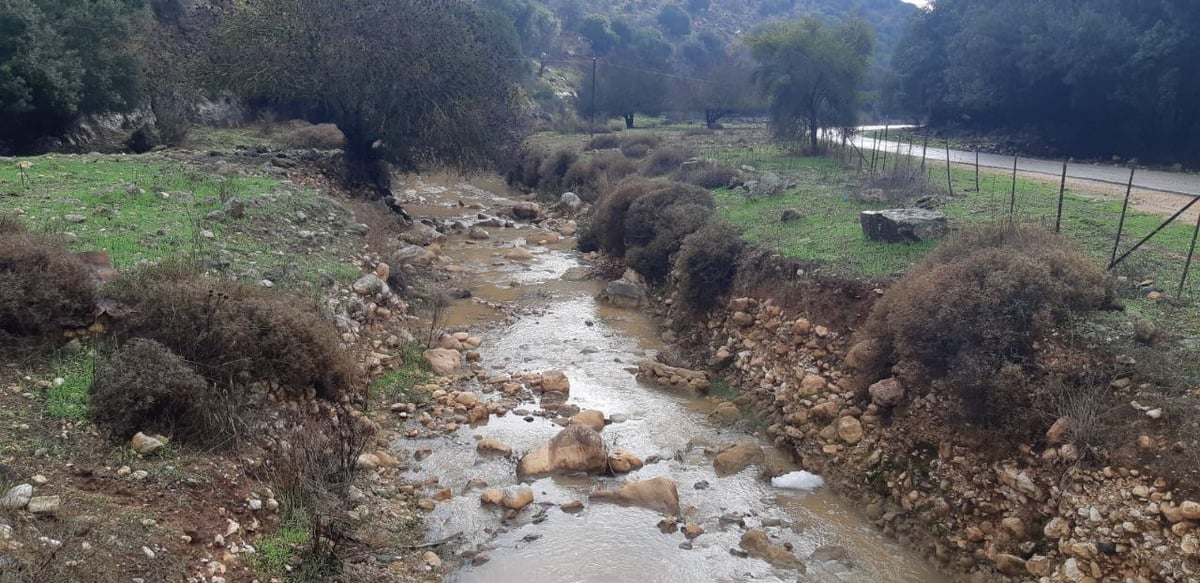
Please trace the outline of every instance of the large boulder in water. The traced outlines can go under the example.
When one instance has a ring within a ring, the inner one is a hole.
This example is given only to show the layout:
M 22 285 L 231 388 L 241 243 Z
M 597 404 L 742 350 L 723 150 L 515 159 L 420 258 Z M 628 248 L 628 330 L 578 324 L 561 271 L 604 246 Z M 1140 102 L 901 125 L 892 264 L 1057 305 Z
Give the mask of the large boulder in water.
M 433 372 L 440 375 L 446 375 L 454 373 L 460 369 L 462 356 L 458 351 L 450 349 L 440 348 L 426 350 L 423 354 L 424 358 L 430 366 Z
M 915 208 L 911 209 L 894 209 L 875 211 L 863 211 L 860 216 L 860 224 L 868 239 L 875 241 L 890 242 L 915 242 L 941 238 L 949 233 L 949 225 L 947 217 L 943 213 L 922 209 Z
M 714 468 L 718 476 L 728 476 L 739 472 L 748 466 L 754 464 L 762 464 L 765 460 L 765 455 L 761 446 L 757 444 L 745 442 L 722 445 L 714 460 Z
M 740 542 L 740 547 L 750 555 L 768 562 L 775 567 L 797 569 L 804 570 L 804 565 L 802 561 L 781 545 L 771 542 L 764 530 L 752 529 L 745 533 Z
M 650 479 L 627 483 L 615 490 L 598 491 L 591 494 L 590 499 L 594 501 L 608 501 L 626 505 L 636 506 L 675 516 L 680 514 L 680 505 L 676 482 L 664 477 L 657 477 Z
M 600 299 L 609 303 L 618 308 L 634 309 L 642 307 L 648 303 L 648 296 L 643 286 L 624 280 L 616 280 L 609 283 L 600 294 Z
M 607 470 L 607 449 L 600 435 L 588 426 L 576 425 L 565 428 L 548 442 L 536 448 L 521 459 L 517 468 L 518 476 L 522 478 L 564 473 L 579 473 L 600 474 Z

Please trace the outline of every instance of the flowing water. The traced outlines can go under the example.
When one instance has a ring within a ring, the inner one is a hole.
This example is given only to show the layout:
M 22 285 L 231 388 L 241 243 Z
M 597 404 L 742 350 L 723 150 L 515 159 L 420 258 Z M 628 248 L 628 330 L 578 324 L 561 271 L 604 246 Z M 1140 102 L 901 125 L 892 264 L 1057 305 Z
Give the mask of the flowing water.
M 648 581 L 797 581 L 796 570 L 778 569 L 759 559 L 732 556 L 745 529 L 731 519 L 738 515 L 747 527 L 764 528 L 775 542 L 791 544 L 796 555 L 804 560 L 818 547 L 837 544 L 848 552 L 848 561 L 807 561 L 807 581 L 936 582 L 945 580 L 926 561 L 883 536 L 852 506 L 825 489 L 806 492 L 773 488 L 756 466 L 732 476 L 717 478 L 704 446 L 756 438 L 710 420 L 712 402 L 689 393 L 641 384 L 633 376 L 634 362 L 663 348 L 650 319 L 640 312 L 612 308 L 597 301 L 598 281 L 565 281 L 567 270 L 581 265 L 571 241 L 534 249 L 534 260 L 525 264 L 497 260 L 504 249 L 523 242 L 521 229 L 491 229 L 492 239 L 474 243 L 453 235 L 443 248 L 462 272 L 475 298 L 456 301 L 449 309 L 450 329 L 467 329 L 485 339 L 480 351 L 486 368 L 498 374 L 559 368 L 571 379 L 570 403 L 619 418 L 600 433 L 610 447 L 622 447 L 645 459 L 655 456 L 661 459 L 623 477 L 553 477 L 532 482 L 536 502 L 511 521 L 504 521 L 500 510 L 479 505 L 480 490 L 467 488 L 471 479 L 484 479 L 492 488 L 516 484 L 515 460 L 476 454 L 475 439 L 494 438 L 523 453 L 546 441 L 562 429 L 546 418 L 509 414 L 446 437 L 396 443 L 399 449 L 431 451 L 411 469 L 414 478 L 436 477 L 456 495 L 427 515 L 430 541 L 464 532 L 463 549 L 480 548 L 491 559 L 479 566 L 466 566 L 448 576 L 449 581 L 503 583 Z M 661 475 L 677 481 L 683 514 L 706 531 L 688 546 L 682 534 L 663 534 L 656 526 L 662 516 L 649 510 L 587 501 L 588 492 Z M 412 215 L 471 219 L 478 212 L 457 202 L 499 205 L 501 199 L 462 184 L 446 190 L 417 183 L 415 197 L 425 202 L 408 206 Z M 519 315 L 514 321 L 476 300 L 514 303 Z M 795 469 L 783 453 L 767 447 L 772 468 Z M 586 501 L 579 513 L 562 512 L 558 505 L 574 499 Z

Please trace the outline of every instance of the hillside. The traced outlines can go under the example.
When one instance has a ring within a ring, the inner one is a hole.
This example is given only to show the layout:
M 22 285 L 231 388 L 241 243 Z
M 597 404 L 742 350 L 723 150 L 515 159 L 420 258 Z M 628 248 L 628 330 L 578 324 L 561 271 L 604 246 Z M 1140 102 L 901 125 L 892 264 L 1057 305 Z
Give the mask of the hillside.
M 857 16 L 871 24 L 876 34 L 876 47 L 864 92 L 868 95 L 863 104 L 872 114 L 877 95 L 888 72 L 892 56 L 908 22 L 919 13 L 919 9 L 900 0 L 689 0 L 679 4 L 691 17 L 692 34 L 714 33 L 728 43 L 769 23 L 812 15 L 831 21 Z M 578 0 L 545 0 L 566 24 L 578 16 L 597 13 L 614 20 L 623 20 L 634 27 L 657 26 L 656 18 L 667 3 L 642 0 L 602 0 L 584 5 Z

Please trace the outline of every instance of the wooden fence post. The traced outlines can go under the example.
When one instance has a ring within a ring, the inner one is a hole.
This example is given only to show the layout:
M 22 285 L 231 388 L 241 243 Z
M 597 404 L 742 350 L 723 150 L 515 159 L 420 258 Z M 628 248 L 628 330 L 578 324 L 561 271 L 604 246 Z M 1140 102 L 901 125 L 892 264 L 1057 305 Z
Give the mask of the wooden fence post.
M 1010 211 L 1009 220 L 1010 224 L 1015 224 L 1016 189 L 1017 176 L 1017 172 L 1019 156 L 1014 156 L 1013 170 L 1012 175 L 1010 199 Z
M 946 159 L 948 192 L 952 198 L 954 194 L 951 177 L 951 159 L 950 143 L 948 138 L 946 138 Z
M 1065 160 L 1063 163 L 1062 175 L 1060 183 L 1060 189 L 1057 204 L 1057 208 L 1055 228 L 1056 233 L 1060 233 L 1063 209 L 1065 189 L 1065 182 L 1067 175 L 1067 163 Z
M 979 164 L 979 152 L 977 148 L 974 153 L 975 157 L 975 191 L 976 193 L 980 192 Z

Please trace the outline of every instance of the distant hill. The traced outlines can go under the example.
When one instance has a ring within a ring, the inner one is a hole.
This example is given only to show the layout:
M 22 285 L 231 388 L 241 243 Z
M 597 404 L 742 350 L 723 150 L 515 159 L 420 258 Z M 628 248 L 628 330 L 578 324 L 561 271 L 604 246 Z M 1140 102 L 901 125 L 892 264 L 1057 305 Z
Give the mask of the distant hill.
M 815 15 L 833 22 L 856 16 L 871 24 L 875 30 L 876 48 L 866 86 L 864 104 L 869 115 L 888 71 L 892 55 L 908 22 L 921 10 L 900 0 L 680 0 L 677 4 L 691 15 L 692 32 L 714 32 L 728 42 L 755 31 L 768 23 Z M 565 20 L 572 14 L 600 14 L 611 19 L 620 19 L 636 26 L 655 26 L 656 17 L 665 5 L 673 3 L 650 0 L 591 0 L 585 3 L 578 0 L 542 0 Z

